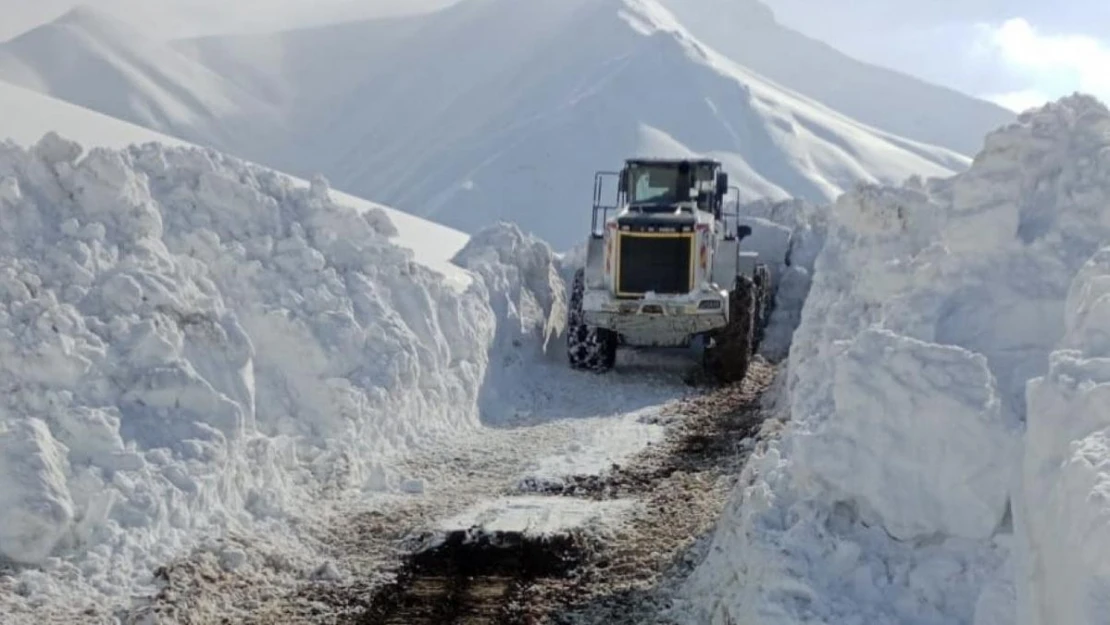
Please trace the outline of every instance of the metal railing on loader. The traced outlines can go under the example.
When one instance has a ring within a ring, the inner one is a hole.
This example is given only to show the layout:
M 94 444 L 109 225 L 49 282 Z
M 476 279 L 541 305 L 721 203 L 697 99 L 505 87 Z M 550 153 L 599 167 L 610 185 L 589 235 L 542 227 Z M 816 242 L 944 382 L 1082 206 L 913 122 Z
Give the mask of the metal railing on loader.
M 602 238 L 604 234 L 604 226 L 610 210 L 617 210 L 625 200 L 625 191 L 621 182 L 621 172 L 605 171 L 595 172 L 591 229 L 591 235 L 596 238 Z M 611 205 L 603 204 L 604 182 L 606 178 L 611 176 L 617 178 L 615 203 Z
M 724 206 L 722 206 L 721 219 L 725 235 L 724 236 L 726 240 L 732 240 L 737 238 L 740 217 L 741 191 L 739 186 L 729 186 L 729 190 L 735 192 L 735 202 L 731 205 L 733 209 L 731 212 L 724 210 Z M 732 224 L 729 223 L 729 217 L 732 217 Z M 724 204 L 722 199 L 722 205 Z

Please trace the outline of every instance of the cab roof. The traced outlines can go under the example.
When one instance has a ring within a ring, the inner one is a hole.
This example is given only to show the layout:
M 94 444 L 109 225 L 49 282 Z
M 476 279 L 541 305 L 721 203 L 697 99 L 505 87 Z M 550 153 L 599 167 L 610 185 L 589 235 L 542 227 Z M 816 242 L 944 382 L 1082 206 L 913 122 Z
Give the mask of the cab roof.
M 627 165 L 658 165 L 677 164 L 685 162 L 697 166 L 703 166 L 720 167 L 721 163 L 713 159 L 703 158 L 677 158 L 655 157 L 646 157 L 644 158 L 630 158 L 625 161 Z

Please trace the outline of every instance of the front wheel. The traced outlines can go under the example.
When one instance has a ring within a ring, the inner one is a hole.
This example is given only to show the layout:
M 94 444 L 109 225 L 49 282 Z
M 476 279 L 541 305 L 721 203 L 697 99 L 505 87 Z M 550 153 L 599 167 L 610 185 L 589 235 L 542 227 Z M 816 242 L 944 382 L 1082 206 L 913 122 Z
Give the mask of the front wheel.
M 567 326 L 567 350 L 570 366 L 575 369 L 602 372 L 609 370 L 615 365 L 617 344 L 617 335 L 612 331 L 587 325 L 583 320 L 584 270 L 579 268 L 574 276 L 568 309 Z

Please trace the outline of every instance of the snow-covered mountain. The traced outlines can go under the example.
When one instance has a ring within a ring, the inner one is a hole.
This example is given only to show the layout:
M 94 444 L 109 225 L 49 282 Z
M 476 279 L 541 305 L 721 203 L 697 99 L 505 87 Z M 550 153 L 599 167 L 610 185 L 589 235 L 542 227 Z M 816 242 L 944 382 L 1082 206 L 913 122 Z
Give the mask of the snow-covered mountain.
M 790 624 L 839 622 L 1001 625 L 1092 624 L 1104 621 L 1110 542 L 1106 486 L 1110 478 L 1110 416 L 1105 408 L 1110 305 L 1110 109 L 1088 96 L 1073 96 L 1021 115 L 1018 121 L 991 134 L 969 171 L 948 179 L 859 189 L 842 196 L 830 212 L 798 206 L 779 213 L 783 222 L 801 225 L 793 281 L 811 285 L 778 394 L 769 405 L 771 441 L 751 460 L 707 559 L 687 584 L 677 622 Z
M 277 34 L 211 38 L 160 45 L 142 39 L 88 10 L 76 11 L 63 20 L 3 46 L 10 60 L 0 66 L 0 76 L 61 95 L 70 101 L 305 176 L 320 171 L 337 186 L 469 232 L 501 218 L 510 220 L 563 248 L 578 243 L 589 224 L 589 202 L 594 170 L 615 168 L 626 155 L 705 153 L 723 159 L 747 198 L 795 196 L 826 201 L 860 181 L 895 183 L 913 174 L 946 175 L 964 169 L 970 160 L 950 150 L 923 144 L 866 125 L 766 79 L 704 45 L 655 0 L 466 0 L 431 15 L 347 24 Z M 173 127 L 129 102 L 159 102 L 162 92 L 213 93 L 227 107 L 181 116 Z M 70 81 L 70 69 L 92 66 L 102 73 L 129 76 L 110 96 L 98 94 L 95 83 Z M 168 69 L 151 78 L 132 59 L 165 59 Z M 240 133 L 241 112 L 262 110 Z M 110 43 L 96 41 L 98 34 L 111 35 Z
M 284 125 L 279 109 L 269 102 L 265 94 L 255 93 L 221 75 L 218 71 L 190 59 L 161 42 L 147 38 L 141 31 L 102 11 L 80 5 L 54 21 L 41 26 L 0 45 L 0 79 L 179 138 L 224 149 L 250 145 L 256 152 L 268 145 L 268 138 Z
M 423 18 L 298 32 L 267 40 L 260 37 L 189 42 L 196 58 L 213 65 L 255 69 L 241 81 L 281 83 L 279 71 L 257 78 L 257 56 L 234 60 L 245 50 L 290 50 L 276 56 L 298 60 L 280 76 L 314 80 L 294 93 L 318 91 L 325 68 L 351 67 L 337 73 L 356 85 L 317 118 L 296 125 L 301 131 L 279 165 L 294 171 L 317 167 L 339 185 L 467 231 L 499 218 L 511 220 L 561 246 L 575 244 L 585 233 L 594 170 L 615 168 L 626 155 L 709 154 L 723 159 L 748 198 L 797 196 L 826 201 L 859 180 L 895 182 L 912 174 L 943 175 L 962 169 L 968 162 L 960 155 L 873 129 L 770 82 L 701 44 L 655 0 L 468 0 Z M 368 41 L 348 48 L 334 43 L 353 38 Z M 323 85 L 322 91 L 337 93 L 336 85 Z M 306 65 L 318 54 L 323 61 Z
M 662 0 L 684 26 L 703 42 L 743 66 L 863 123 L 906 138 L 951 149 L 964 154 L 975 154 L 980 148 L 985 134 L 1015 119 L 1015 113 L 993 103 L 926 82 L 905 74 L 859 61 L 820 41 L 815 40 L 777 22 L 771 10 L 759 0 Z

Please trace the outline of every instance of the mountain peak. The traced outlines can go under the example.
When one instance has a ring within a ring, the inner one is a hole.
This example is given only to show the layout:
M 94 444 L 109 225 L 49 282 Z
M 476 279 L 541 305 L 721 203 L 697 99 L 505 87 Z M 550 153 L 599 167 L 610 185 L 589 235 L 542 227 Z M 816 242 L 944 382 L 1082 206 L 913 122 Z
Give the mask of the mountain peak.
M 51 22 L 46 26 L 65 27 L 82 31 L 86 33 L 104 36 L 115 36 L 124 35 L 130 37 L 141 36 L 141 31 L 134 25 L 103 9 L 86 4 L 78 4 L 68 11 Z

